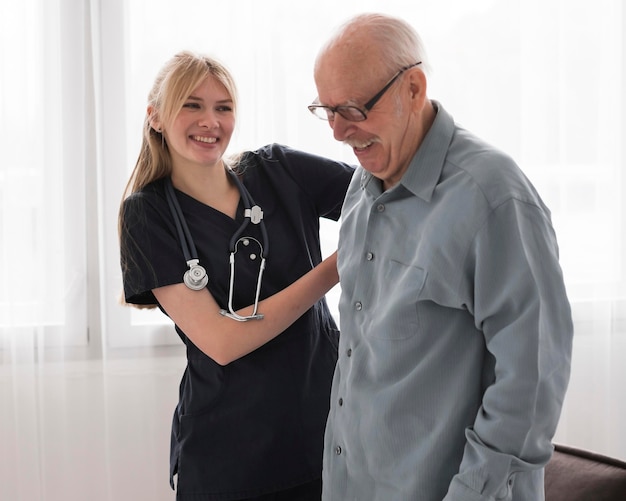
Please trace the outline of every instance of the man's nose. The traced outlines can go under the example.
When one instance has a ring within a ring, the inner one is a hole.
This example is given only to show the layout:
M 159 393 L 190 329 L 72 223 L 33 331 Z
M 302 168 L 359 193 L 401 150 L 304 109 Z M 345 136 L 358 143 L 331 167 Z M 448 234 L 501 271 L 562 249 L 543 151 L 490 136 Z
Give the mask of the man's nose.
M 354 127 L 354 122 L 348 120 L 336 113 L 333 120 L 329 121 L 329 125 L 333 130 L 333 134 L 334 138 L 338 141 L 343 141 L 348 138 L 351 132 Z

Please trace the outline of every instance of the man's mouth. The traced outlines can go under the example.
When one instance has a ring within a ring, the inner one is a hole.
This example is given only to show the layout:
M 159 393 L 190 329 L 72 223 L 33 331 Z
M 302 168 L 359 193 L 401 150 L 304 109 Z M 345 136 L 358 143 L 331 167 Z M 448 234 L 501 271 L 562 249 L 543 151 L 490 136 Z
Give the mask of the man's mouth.
M 353 140 L 349 140 L 345 141 L 346 144 L 353 148 L 356 152 L 364 151 L 374 143 L 376 141 L 370 140 L 366 141 L 362 141 L 351 139 Z

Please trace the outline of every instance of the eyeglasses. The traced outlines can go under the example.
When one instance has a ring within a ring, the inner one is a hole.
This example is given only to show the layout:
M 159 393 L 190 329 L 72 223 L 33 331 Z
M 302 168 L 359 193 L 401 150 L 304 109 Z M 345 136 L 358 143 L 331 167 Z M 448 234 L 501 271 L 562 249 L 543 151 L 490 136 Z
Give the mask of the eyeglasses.
M 322 120 L 333 121 L 335 118 L 335 114 L 338 114 L 347 120 L 357 122 L 363 121 L 367 119 L 367 114 L 382 97 L 403 72 L 411 68 L 421 64 L 421 61 L 401 68 L 387 83 L 379 92 L 360 108 L 352 105 L 342 105 L 333 107 L 314 103 L 308 106 L 309 111 Z

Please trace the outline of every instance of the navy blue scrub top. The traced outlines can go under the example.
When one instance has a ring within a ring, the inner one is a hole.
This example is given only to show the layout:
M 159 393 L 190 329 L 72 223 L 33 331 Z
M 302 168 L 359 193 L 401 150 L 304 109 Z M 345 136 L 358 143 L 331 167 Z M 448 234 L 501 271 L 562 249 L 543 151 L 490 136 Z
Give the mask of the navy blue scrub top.
M 177 500 L 233 500 L 286 489 L 321 477 L 323 436 L 329 405 L 330 386 L 337 357 L 338 330 L 325 301 L 321 300 L 278 337 L 248 355 L 223 367 L 199 350 L 177 326 L 176 330 L 186 346 L 188 363 L 180 385 L 179 402 L 174 414 L 171 439 L 170 478 L 178 472 Z M 320 262 L 319 217 L 338 220 L 346 190 L 353 172 L 351 166 L 273 144 L 243 155 L 241 179 L 255 201 L 263 210 L 270 246 L 261 291 L 261 299 L 282 290 Z M 123 279 L 126 302 L 139 304 L 157 304 L 151 289 L 181 282 L 187 267 L 161 179 L 150 184 L 124 201 L 124 222 L 121 241 Z M 206 268 L 209 278 L 208 288 L 222 308 L 227 308 L 230 239 L 243 222 L 243 207 L 241 202 L 235 220 L 177 190 L 177 196 L 197 249 L 200 264 Z M 236 252 L 234 310 L 253 303 L 259 259 L 250 259 L 250 252 Z M 244 234 L 263 242 L 259 227 L 249 223 Z

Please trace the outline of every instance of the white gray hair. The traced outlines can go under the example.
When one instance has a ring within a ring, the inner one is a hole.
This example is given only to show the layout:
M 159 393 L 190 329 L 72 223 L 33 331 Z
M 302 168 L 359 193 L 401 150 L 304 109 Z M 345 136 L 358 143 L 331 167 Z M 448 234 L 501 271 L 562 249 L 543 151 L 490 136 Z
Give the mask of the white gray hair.
M 371 40 L 384 56 L 381 60 L 381 65 L 391 74 L 402 68 L 421 61 L 421 68 L 426 72 L 429 67 L 423 42 L 415 29 L 407 22 L 402 19 L 388 15 L 376 13 L 364 13 L 351 18 L 338 27 L 334 34 L 321 49 L 317 59 L 330 49 L 345 41 L 348 37 L 366 32 Z

